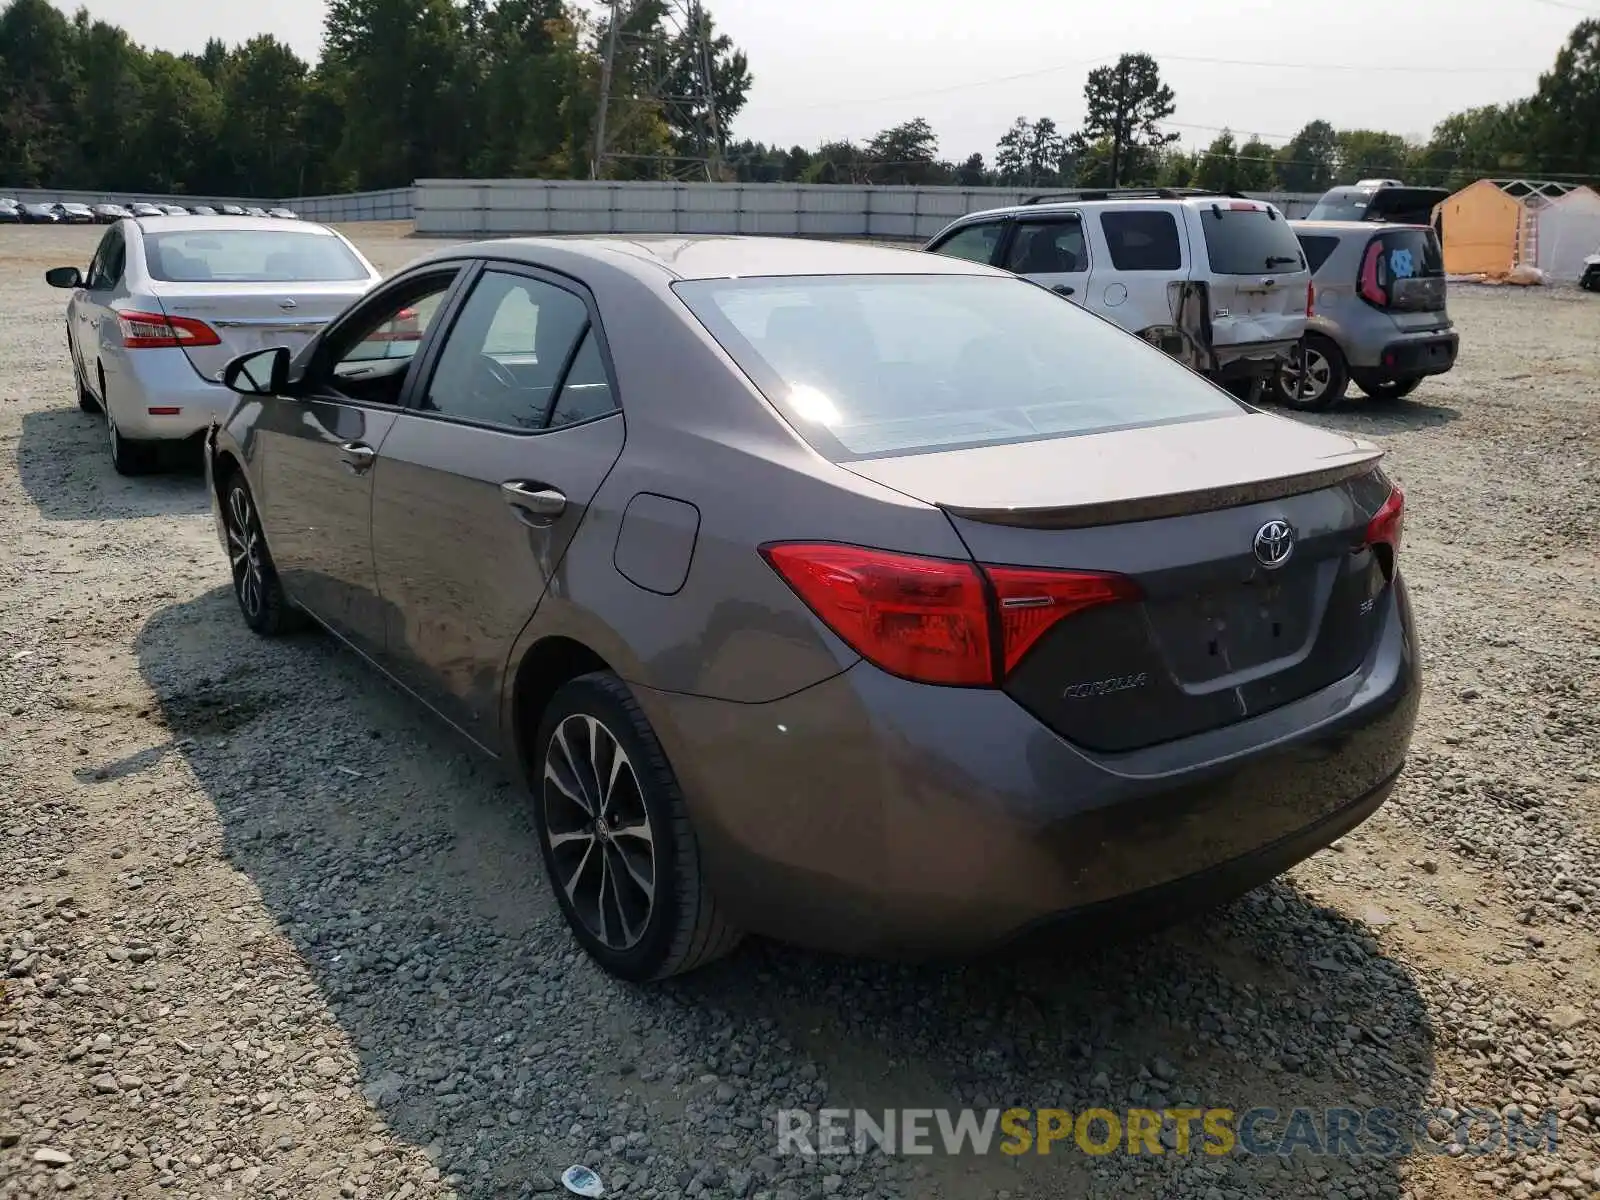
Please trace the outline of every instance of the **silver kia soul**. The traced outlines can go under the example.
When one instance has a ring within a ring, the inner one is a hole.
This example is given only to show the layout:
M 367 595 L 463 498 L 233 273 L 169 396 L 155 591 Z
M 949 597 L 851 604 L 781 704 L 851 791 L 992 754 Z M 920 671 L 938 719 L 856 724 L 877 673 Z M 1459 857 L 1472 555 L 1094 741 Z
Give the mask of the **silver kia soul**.
M 1314 295 L 1301 355 L 1286 363 L 1278 378 L 1278 400 L 1301 410 L 1324 410 L 1342 399 L 1352 381 L 1372 399 L 1395 400 L 1411 394 L 1426 377 L 1447 372 L 1454 366 L 1459 340 L 1447 311 L 1443 255 L 1436 233 L 1428 226 L 1383 224 L 1370 221 L 1306 221 L 1290 222 L 1312 270 Z

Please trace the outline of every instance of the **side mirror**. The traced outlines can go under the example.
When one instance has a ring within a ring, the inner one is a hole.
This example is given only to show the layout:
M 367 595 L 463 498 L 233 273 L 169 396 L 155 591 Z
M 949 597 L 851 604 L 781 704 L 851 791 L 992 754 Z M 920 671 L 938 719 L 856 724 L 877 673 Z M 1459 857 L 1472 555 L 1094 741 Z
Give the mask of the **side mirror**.
M 278 346 L 241 355 L 230 361 L 222 372 L 221 381 L 226 387 L 242 395 L 257 396 L 278 395 L 286 389 L 291 358 L 288 347 Z
M 49 286 L 62 289 L 75 289 L 83 286 L 83 278 L 79 269 L 74 266 L 52 268 L 45 272 L 45 280 Z

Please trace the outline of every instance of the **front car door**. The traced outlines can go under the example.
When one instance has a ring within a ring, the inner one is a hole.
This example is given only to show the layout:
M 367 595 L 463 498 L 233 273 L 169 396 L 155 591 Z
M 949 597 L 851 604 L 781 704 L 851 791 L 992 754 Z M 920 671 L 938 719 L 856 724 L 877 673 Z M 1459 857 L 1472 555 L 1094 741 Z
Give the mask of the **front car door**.
M 100 394 L 100 376 L 98 368 L 101 356 L 101 338 L 109 335 L 113 342 L 120 342 L 120 335 L 114 327 L 117 318 L 111 304 L 121 286 L 126 258 L 126 245 L 122 228 L 114 225 L 106 231 L 86 272 L 83 286 L 75 293 L 71 304 L 72 346 L 80 376 L 92 393 L 104 404 L 104 396 Z
M 1017 220 L 1003 253 L 1003 267 L 1051 289 L 1077 303 L 1085 303 L 1091 263 L 1089 250 L 1081 217 L 1075 213 Z
M 1010 222 L 1004 218 L 974 221 L 949 232 L 925 248 L 935 253 L 994 266 Z
M 309 347 L 292 395 L 262 398 L 263 410 L 254 424 L 249 452 L 257 485 L 257 506 L 276 569 L 289 596 L 343 638 L 374 658 L 383 652 L 386 623 L 374 573 L 370 533 L 372 473 L 378 452 L 394 425 L 407 378 L 416 369 L 419 350 L 463 267 L 458 262 L 431 265 L 401 277 L 363 300 Z
M 372 528 L 378 583 L 388 611 L 387 669 L 486 749 L 498 750 L 501 685 L 510 650 L 535 610 L 591 500 L 622 449 L 624 428 L 593 297 L 569 280 L 524 267 L 490 262 L 450 318 L 441 343 L 430 350 L 404 410 L 382 448 L 374 475 Z

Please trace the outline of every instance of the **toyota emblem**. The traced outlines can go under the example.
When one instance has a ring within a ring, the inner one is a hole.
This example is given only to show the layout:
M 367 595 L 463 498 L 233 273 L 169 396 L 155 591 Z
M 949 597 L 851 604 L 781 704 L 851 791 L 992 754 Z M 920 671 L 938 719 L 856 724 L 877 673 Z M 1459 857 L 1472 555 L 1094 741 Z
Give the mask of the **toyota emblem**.
M 284 298 L 280 303 L 280 308 L 286 310 L 290 310 L 297 307 L 297 302 L 292 298 Z
M 1271 570 L 1279 568 L 1286 564 L 1292 556 L 1295 544 L 1295 533 L 1291 526 L 1284 520 L 1272 520 L 1263 525 L 1256 533 L 1253 544 L 1254 555 L 1262 567 Z

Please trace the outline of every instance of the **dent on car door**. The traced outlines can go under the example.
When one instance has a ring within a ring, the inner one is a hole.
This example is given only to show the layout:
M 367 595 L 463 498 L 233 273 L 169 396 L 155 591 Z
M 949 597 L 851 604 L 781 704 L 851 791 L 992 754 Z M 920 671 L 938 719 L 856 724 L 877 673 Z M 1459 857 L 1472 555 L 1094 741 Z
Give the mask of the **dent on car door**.
M 591 500 L 621 451 L 624 434 L 593 300 L 555 278 L 490 265 L 466 298 L 383 448 L 373 488 L 373 543 L 379 586 L 388 610 L 387 666 L 393 674 L 479 743 L 497 750 L 501 684 L 508 653 L 550 584 Z
M 374 656 L 382 653 L 386 622 L 373 568 L 370 521 L 372 481 L 378 453 L 395 422 L 405 384 L 431 324 L 447 297 L 460 268 L 452 266 L 403 278 L 369 298 L 330 329 L 311 356 L 303 378 L 285 395 L 265 398 L 251 428 L 251 456 L 259 483 L 257 505 L 277 571 L 289 596 L 357 647 Z

